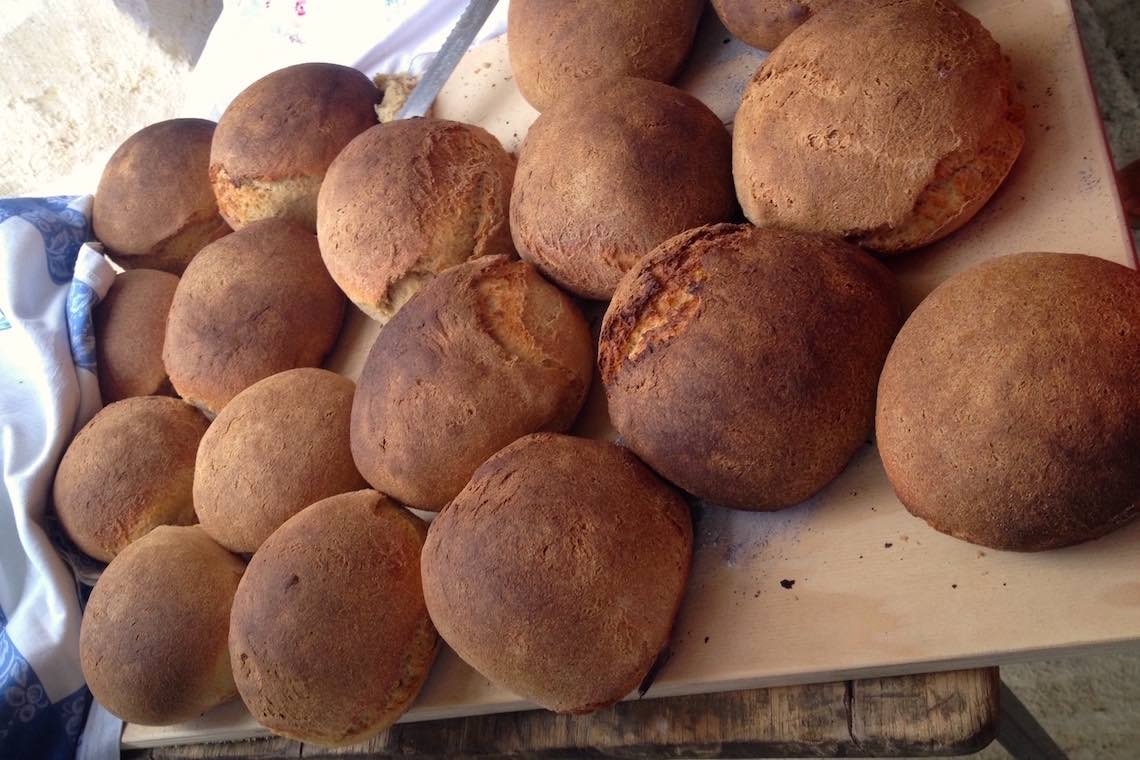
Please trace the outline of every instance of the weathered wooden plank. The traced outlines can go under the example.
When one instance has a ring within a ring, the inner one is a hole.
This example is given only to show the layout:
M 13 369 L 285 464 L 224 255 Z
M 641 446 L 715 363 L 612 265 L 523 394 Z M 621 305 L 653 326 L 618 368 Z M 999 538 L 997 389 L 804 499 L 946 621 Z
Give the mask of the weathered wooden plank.
M 982 748 L 993 738 L 998 712 L 998 678 L 996 668 L 916 676 L 753 690 L 625 702 L 587 716 L 567 716 L 538 711 L 480 716 L 440 721 L 399 724 L 370 741 L 347 748 L 330 749 L 278 739 L 158 748 L 128 753 L 125 757 L 154 760 L 238 760 L 273 757 L 338 758 L 364 757 L 467 758 L 506 756 L 522 758 L 584 757 L 819 757 L 870 754 L 889 756 L 968 753 Z
M 970 754 L 978 751 L 994 740 L 999 714 L 999 677 L 997 667 L 851 682 L 851 737 L 861 753 L 880 756 Z

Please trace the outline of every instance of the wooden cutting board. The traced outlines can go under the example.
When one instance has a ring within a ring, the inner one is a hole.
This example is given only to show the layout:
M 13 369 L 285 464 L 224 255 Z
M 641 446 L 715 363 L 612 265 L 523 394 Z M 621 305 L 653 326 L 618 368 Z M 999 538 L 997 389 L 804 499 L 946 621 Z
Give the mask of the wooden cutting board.
M 695 558 L 687 596 L 675 628 L 672 657 L 659 674 L 647 697 L 963 668 L 1140 643 L 1140 521 L 1099 541 L 1063 550 L 1029 555 L 988 551 L 941 535 L 907 513 L 890 490 L 874 445 L 866 445 L 836 482 L 809 502 L 775 515 L 705 508 L 698 515 Z M 908 311 L 947 276 L 989 257 L 1029 250 L 1087 252 L 1135 267 L 1134 253 L 1116 192 L 1112 169 L 1069 0 L 962 0 L 961 5 L 984 21 L 1011 59 L 1028 119 L 1026 149 L 1002 190 L 965 229 L 923 252 L 891 262 L 901 281 Z M 483 125 L 514 151 L 537 114 L 521 99 L 511 77 L 504 38 L 469 52 L 437 102 L 436 115 Z M 765 55 L 736 42 L 709 13 L 681 85 L 705 101 L 730 127 L 743 88 Z M 445 648 L 408 720 L 423 720 L 530 708 L 529 704 L 490 684 Z M 265 734 L 236 700 L 190 723 L 158 728 L 127 725 L 122 742 L 127 747 L 237 739 Z M 377 331 L 376 324 L 354 311 L 329 366 L 355 378 Z M 604 397 L 594 392 L 578 432 L 605 436 Z

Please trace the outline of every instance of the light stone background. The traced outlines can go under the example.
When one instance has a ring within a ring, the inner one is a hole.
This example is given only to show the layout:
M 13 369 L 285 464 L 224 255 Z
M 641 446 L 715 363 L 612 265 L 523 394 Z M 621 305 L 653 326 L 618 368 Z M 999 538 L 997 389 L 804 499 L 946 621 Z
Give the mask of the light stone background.
M 185 82 L 223 5 L 215 0 L 0 0 L 0 121 L 5 127 L 0 149 L 0 196 L 77 192 L 93 189 L 91 171 L 127 136 L 151 122 L 180 115 Z M 1002 676 L 1074 760 L 1134 760 L 1140 757 L 1140 647 L 1132 652 L 1005 667 Z M 1140 0 L 1074 0 L 1110 143 L 1118 167 L 1140 158 Z M 1009 757 L 996 743 L 976 757 L 992 760 Z

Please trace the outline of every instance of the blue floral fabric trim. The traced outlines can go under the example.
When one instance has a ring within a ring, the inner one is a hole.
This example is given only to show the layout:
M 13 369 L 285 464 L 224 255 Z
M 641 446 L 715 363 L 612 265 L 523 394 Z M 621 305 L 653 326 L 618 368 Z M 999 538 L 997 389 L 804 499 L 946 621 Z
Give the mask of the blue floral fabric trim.
M 90 693 L 84 686 L 55 704 L 49 701 L 44 688 L 28 662 L 18 651 L 6 632 L 7 619 L 0 609 L 0 758 L 40 758 L 65 760 L 73 757 L 90 702 Z
M 71 282 L 67 300 L 67 322 L 71 351 L 75 366 L 94 372 L 96 368 L 95 345 L 93 322 L 93 309 L 99 300 L 97 293 L 86 283 L 76 279 Z
M 0 224 L 12 216 L 18 216 L 35 227 L 42 236 L 47 257 L 49 275 L 54 283 L 60 285 L 67 283 L 72 279 L 79 247 L 90 238 L 89 224 L 83 213 L 68 206 L 75 199 L 72 195 L 44 198 L 12 198 L 0 200 Z

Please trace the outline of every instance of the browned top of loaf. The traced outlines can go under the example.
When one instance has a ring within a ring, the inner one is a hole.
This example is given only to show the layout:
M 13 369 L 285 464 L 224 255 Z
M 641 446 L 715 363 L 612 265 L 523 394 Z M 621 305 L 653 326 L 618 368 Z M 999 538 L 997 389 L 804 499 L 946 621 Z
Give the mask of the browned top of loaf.
M 117 149 L 106 165 L 97 188 L 93 206 L 93 222 L 95 235 L 109 250 L 112 255 L 139 256 L 151 253 L 194 223 L 223 227 L 208 174 L 211 144 L 215 129 L 215 122 L 201 119 L 180 118 L 156 123 L 136 132 Z
M 539 276 L 529 264 L 503 257 L 488 257 L 451 269 L 430 283 L 379 334 L 361 374 L 353 410 L 353 453 L 363 473 L 377 489 L 417 508 L 440 509 L 461 490 L 477 467 L 489 456 L 521 436 L 535 431 L 565 431 L 575 418 L 585 398 L 593 370 L 592 341 L 587 323 L 573 301 Z
M 430 613 L 442 637 L 464 660 L 497 684 L 550 710 L 586 713 L 623 698 L 639 684 L 666 643 L 687 581 L 692 551 L 692 528 L 688 508 L 677 492 L 660 481 L 628 451 L 611 443 L 545 433 L 524 437 L 493 456 L 478 469 L 468 485 L 431 525 L 422 556 L 424 589 Z
M 870 433 L 877 378 L 901 317 L 893 276 L 884 267 L 859 249 L 832 239 L 746 225 L 716 225 L 686 232 L 663 244 L 622 281 L 604 318 L 599 345 L 599 363 L 614 426 L 638 455 L 668 479 L 697 496 L 727 506 L 754 509 L 782 508 L 806 499 L 835 477 Z
M 701 0 L 670 0 L 648 3 L 637 0 L 516 0 L 510 4 L 508 19 L 509 54 L 516 83 L 525 98 L 537 109 L 545 110 L 581 81 L 608 76 L 633 76 L 660 81 L 671 81 L 688 55 L 705 2 Z
M 160 726 L 190 719 L 236 694 L 227 648 L 230 608 L 245 564 L 216 544 L 197 526 L 182 527 L 159 527 L 126 549 L 104 570 L 85 608 L 80 635 L 80 658 L 85 678 L 95 698 L 112 713 L 128 721 Z
M 847 0 L 813 16 L 772 52 L 747 88 L 734 126 L 734 170 L 740 203 L 751 221 L 861 239 L 910 222 L 925 190 L 952 193 L 955 183 L 975 184 L 954 174 L 958 168 L 986 179 L 963 198 L 937 202 L 967 206 L 971 215 L 998 185 L 1021 148 L 1020 128 L 1012 126 L 1010 65 L 987 30 L 975 18 L 948 0 Z M 995 156 L 986 152 L 990 145 L 1000 145 Z M 942 212 L 960 222 L 954 209 Z M 881 241 L 883 250 L 894 249 L 890 241 Z
M 219 119 L 210 157 L 211 171 L 223 166 L 231 181 L 239 184 L 244 179 L 281 180 L 293 177 L 322 176 L 335 157 L 355 136 L 376 123 L 375 105 L 380 95 L 366 75 L 352 68 L 328 63 L 303 63 L 277 70 L 252 83 L 233 100 Z
M 257 721 L 276 733 L 303 741 L 329 745 L 347 744 L 363 740 L 392 724 L 414 700 L 435 656 L 439 640 L 425 609 L 420 576 L 420 553 L 427 527 L 417 518 L 377 492 L 361 491 L 327 498 L 301 511 L 271 536 L 253 558 L 235 598 L 229 639 L 234 675 L 243 700 Z
M 79 431 L 64 454 L 55 477 L 53 492 L 55 509 L 66 534 L 82 550 L 95 559 L 108 562 L 131 542 L 161 524 L 188 525 L 195 521 L 191 497 L 196 449 L 209 423 L 195 408 L 178 399 L 152 396 L 126 399 L 106 406 Z
M 233 552 L 252 554 L 279 525 L 305 507 L 328 496 L 358 490 L 366 485 L 353 463 L 349 442 L 349 422 L 355 385 L 351 380 L 324 369 L 304 368 L 281 372 L 258 382 L 238 394 L 219 414 L 199 445 L 194 482 L 194 506 L 201 524 L 214 539 Z
M 999 258 L 963 272 L 939 287 L 917 308 L 899 334 L 880 379 L 877 424 L 878 446 L 892 485 L 908 509 L 938 529 L 969 541 L 1001 549 L 1034 550 L 1053 548 L 1097 537 L 1135 517 L 1140 496 L 1140 323 L 1140 277 L 1127 268 L 1098 258 L 1069 254 L 1022 254 Z
M 736 206 L 731 177 L 730 137 L 718 118 L 698 99 L 674 87 L 641 79 L 615 78 L 580 87 L 542 114 L 530 129 L 521 152 L 511 207 L 511 230 L 519 253 L 552 279 L 580 296 L 608 299 L 621 276 L 632 264 L 670 236 L 703 224 L 728 220 Z
M 394 312 L 410 294 L 401 292 L 436 273 L 477 256 L 513 253 L 507 211 L 516 163 L 495 138 L 480 127 L 443 120 L 424 118 L 392 122 L 372 128 L 353 141 L 330 167 L 318 199 L 318 232 L 322 255 L 334 278 L 350 298 L 371 314 Z
M 104 404 L 130 397 L 160 394 L 174 395 L 162 361 L 162 348 L 165 334 L 167 317 L 179 278 L 172 274 L 155 270 L 138 269 L 121 273 L 115 277 L 108 292 L 95 308 L 93 314 L 99 386 Z
M 164 363 L 174 388 L 189 401 L 216 413 L 236 394 L 264 377 L 292 368 L 319 365 L 336 340 L 344 313 L 344 299 L 321 262 L 316 237 L 301 227 L 277 218 L 253 223 L 209 245 L 192 262 L 181 279 L 169 315 L 163 353 Z
M 772 50 L 814 12 L 831 6 L 835 0 L 712 0 L 712 4 L 721 20 L 731 33 L 749 45 L 765 50 Z

